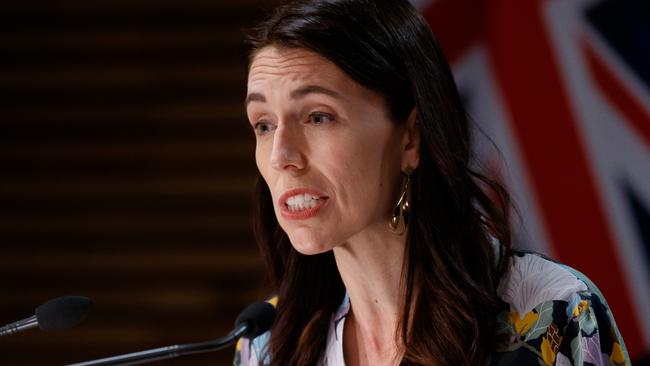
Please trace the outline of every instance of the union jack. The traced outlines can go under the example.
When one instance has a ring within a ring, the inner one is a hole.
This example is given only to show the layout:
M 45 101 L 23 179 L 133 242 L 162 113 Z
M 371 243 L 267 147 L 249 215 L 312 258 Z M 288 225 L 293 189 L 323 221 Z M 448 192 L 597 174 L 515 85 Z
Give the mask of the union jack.
M 520 218 L 515 227 L 515 242 L 517 246 L 545 253 L 583 272 L 597 284 L 607 299 L 633 359 L 650 352 L 650 202 L 650 4 L 645 0 L 411 0 L 426 16 L 449 58 L 460 90 L 472 119 L 495 143 L 501 153 L 499 159 L 484 138 L 476 138 L 475 147 L 478 156 L 492 156 L 487 163 L 496 167 L 513 196 Z

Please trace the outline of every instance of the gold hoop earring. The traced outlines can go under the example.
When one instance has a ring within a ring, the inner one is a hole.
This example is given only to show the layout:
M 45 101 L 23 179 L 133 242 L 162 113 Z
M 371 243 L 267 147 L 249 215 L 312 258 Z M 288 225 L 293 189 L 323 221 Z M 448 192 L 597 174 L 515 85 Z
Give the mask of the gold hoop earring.
M 406 173 L 406 181 L 403 188 L 398 201 L 393 211 L 389 225 L 390 228 L 393 233 L 400 235 L 404 234 L 408 225 L 409 217 L 409 213 L 410 187 L 411 173 L 410 171 Z

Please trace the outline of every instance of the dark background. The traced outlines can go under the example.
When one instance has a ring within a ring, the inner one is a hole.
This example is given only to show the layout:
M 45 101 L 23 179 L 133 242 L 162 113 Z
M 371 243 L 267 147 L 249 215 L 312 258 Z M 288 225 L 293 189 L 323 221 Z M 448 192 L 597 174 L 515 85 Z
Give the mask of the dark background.
M 50 298 L 74 294 L 89 296 L 97 307 L 85 323 L 61 334 L 34 330 L 0 338 L 0 365 L 59 365 L 171 344 L 210 340 L 228 332 L 242 307 L 267 295 L 263 268 L 250 231 L 251 194 L 255 177 L 254 138 L 246 120 L 243 99 L 245 94 L 247 53 L 243 40 L 245 32 L 271 8 L 274 1 L 245 0 L 231 1 L 173 0 L 167 1 L 85 0 L 0 2 L 0 182 L 0 241 L 2 257 L 0 268 L 0 323 L 4 324 L 33 315 L 34 308 Z M 163 362 L 167 365 L 224 365 L 231 362 L 233 349 Z

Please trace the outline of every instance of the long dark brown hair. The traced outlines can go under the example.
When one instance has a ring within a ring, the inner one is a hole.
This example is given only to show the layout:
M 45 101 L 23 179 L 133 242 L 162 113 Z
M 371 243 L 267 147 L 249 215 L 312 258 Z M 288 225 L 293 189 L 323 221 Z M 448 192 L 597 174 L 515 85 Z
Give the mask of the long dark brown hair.
M 470 124 L 445 57 L 426 22 L 407 0 L 298 0 L 279 6 L 272 16 L 251 33 L 251 60 L 259 49 L 270 45 L 309 49 L 329 59 L 354 80 L 384 96 L 396 121 L 405 121 L 412 110 L 416 109 L 421 142 L 419 166 L 412 175 L 411 219 L 407 228 L 400 324 L 396 337 L 404 345 L 402 365 L 478 365 L 486 362 L 493 346 L 494 324 L 499 301 L 496 292 L 499 278 L 506 265 L 510 241 L 508 215 L 509 197 L 500 184 L 471 169 Z M 330 319 L 344 297 L 345 289 L 331 252 L 308 256 L 297 253 L 276 220 L 269 188 L 262 178 L 258 177 L 255 217 L 255 235 L 267 264 L 278 295 L 277 317 L 267 348 L 271 365 L 317 365 L 323 356 Z

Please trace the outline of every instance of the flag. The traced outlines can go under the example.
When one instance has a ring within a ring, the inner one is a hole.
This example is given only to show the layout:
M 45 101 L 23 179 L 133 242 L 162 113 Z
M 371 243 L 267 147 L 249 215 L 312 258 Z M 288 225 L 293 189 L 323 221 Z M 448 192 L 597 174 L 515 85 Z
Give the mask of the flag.
M 646 0 L 525 0 L 412 0 L 427 19 L 449 59 L 460 91 L 470 115 L 476 126 L 474 145 L 477 156 L 489 156 L 483 163 L 502 178 L 512 194 L 516 210 L 513 228 L 516 246 L 542 252 L 583 272 L 597 284 L 608 301 L 632 359 L 650 352 L 650 183 L 650 3 Z M 486 136 L 499 148 L 494 150 Z

